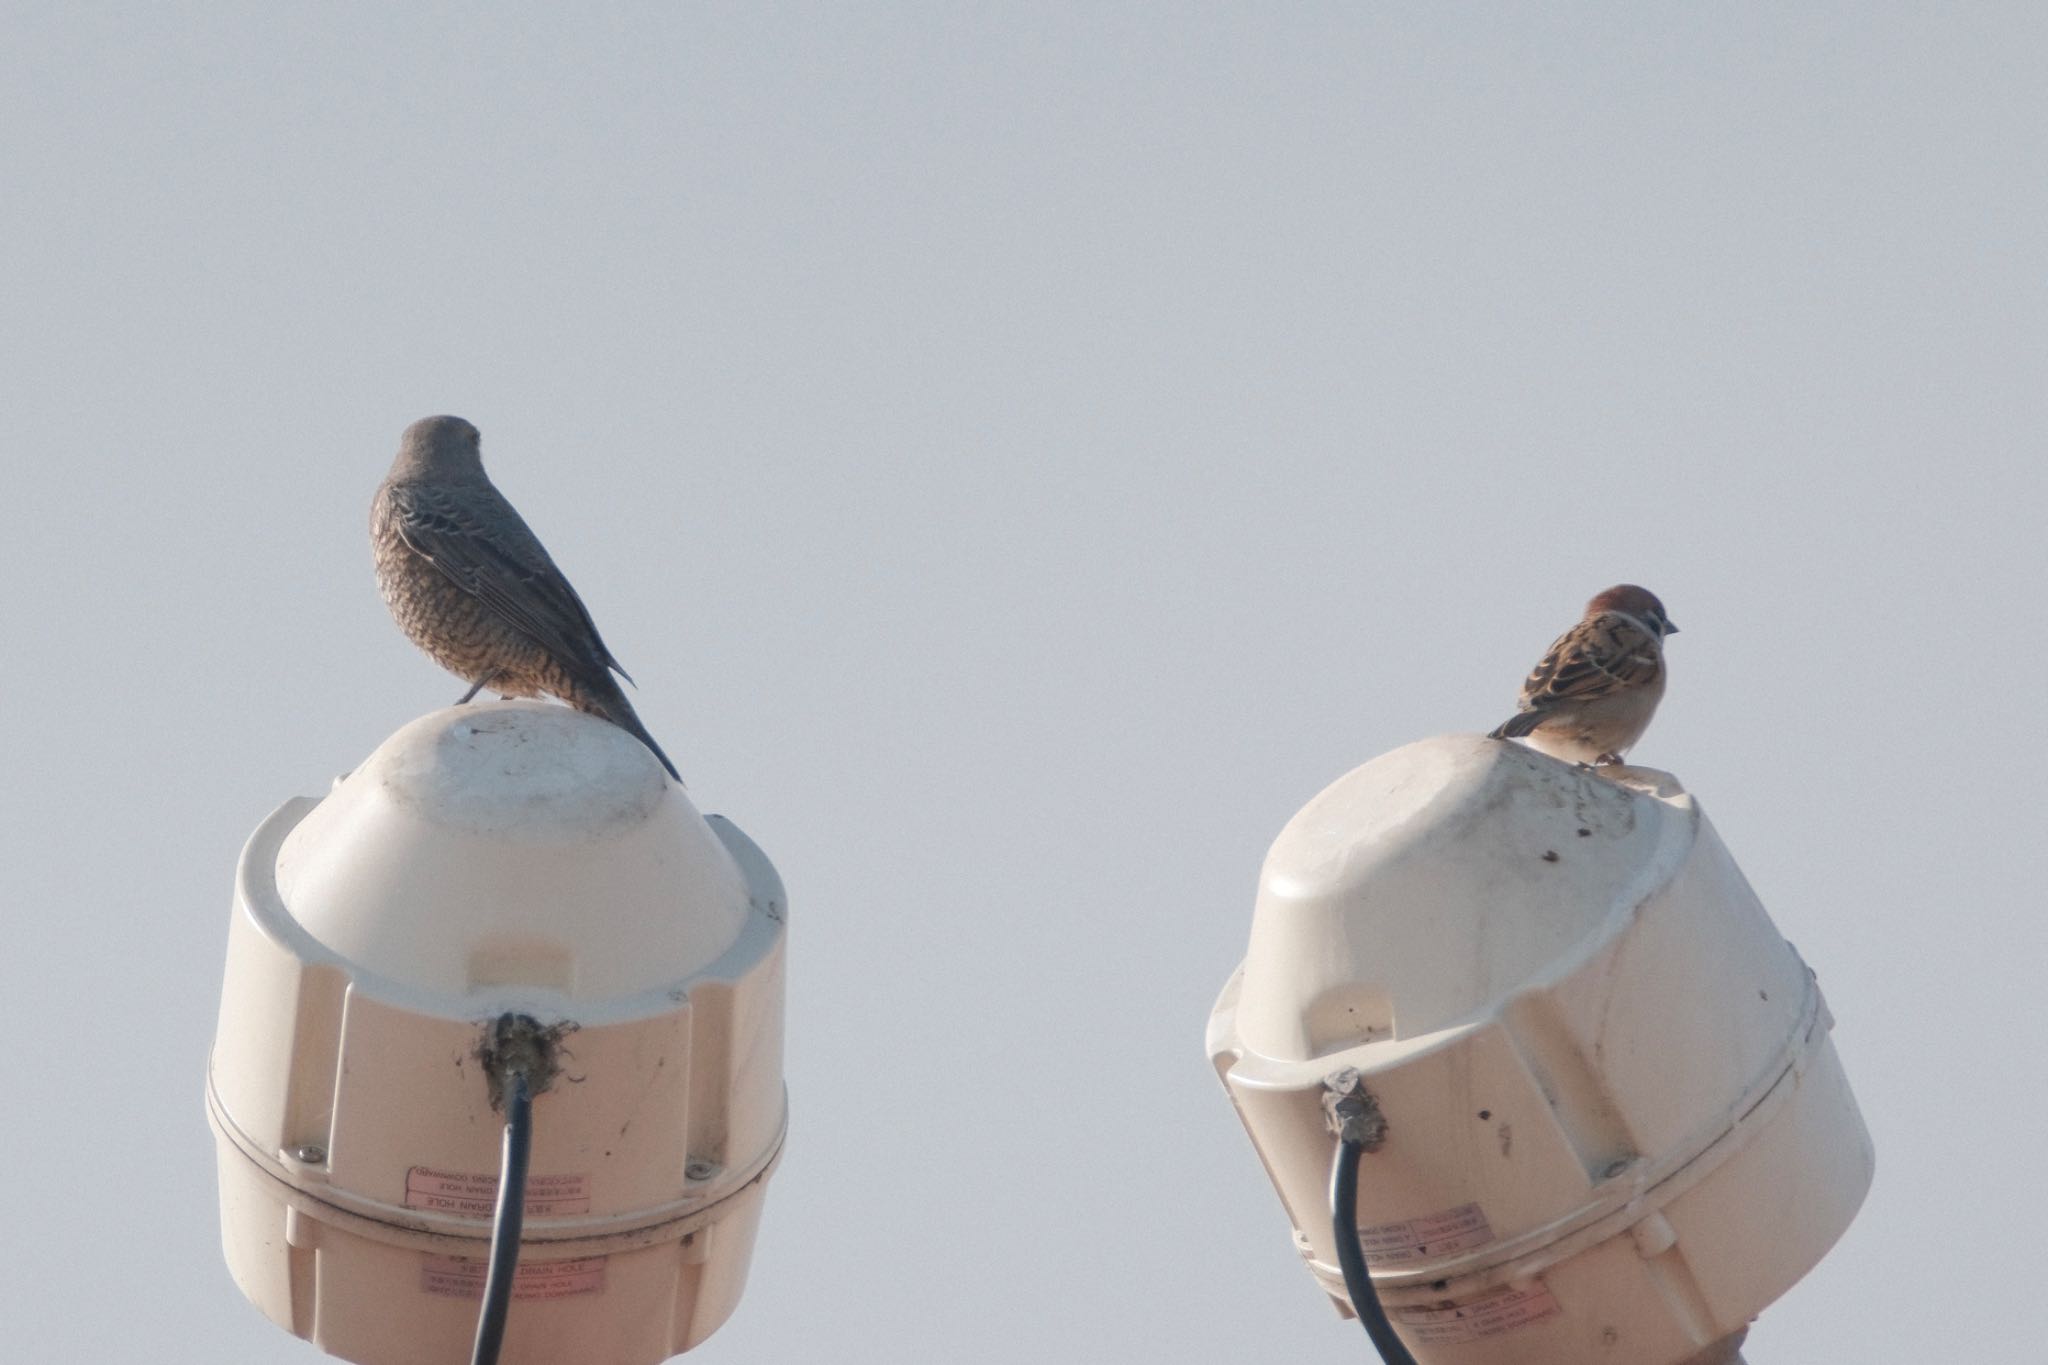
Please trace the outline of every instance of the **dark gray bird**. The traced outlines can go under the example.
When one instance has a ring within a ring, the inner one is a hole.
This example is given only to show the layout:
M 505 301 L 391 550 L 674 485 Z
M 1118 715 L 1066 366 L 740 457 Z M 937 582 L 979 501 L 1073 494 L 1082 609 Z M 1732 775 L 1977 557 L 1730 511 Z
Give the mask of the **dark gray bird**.
M 379 589 L 394 618 L 412 641 L 442 666 L 472 684 L 457 704 L 465 703 L 486 687 L 507 697 L 555 696 L 584 712 L 606 719 L 637 737 L 680 783 L 680 775 L 638 718 L 612 673 L 631 680 L 606 647 L 582 602 L 535 535 L 483 472 L 478 428 L 460 417 L 434 415 L 406 428 L 395 460 L 372 505 L 371 530 Z

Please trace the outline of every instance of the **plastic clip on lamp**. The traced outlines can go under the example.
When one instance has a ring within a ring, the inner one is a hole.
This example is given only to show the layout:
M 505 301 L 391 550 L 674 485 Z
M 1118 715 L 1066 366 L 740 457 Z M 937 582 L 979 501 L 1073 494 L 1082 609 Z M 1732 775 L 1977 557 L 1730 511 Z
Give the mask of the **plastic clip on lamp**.
M 521 1250 L 498 1359 L 511 1365 L 656 1362 L 704 1341 L 736 1307 L 787 1119 L 781 1063 L 785 899 L 770 862 L 730 821 L 701 815 L 640 743 L 613 726 L 559 706 L 514 702 L 447 709 L 407 724 L 322 800 L 290 800 L 257 829 L 241 856 L 207 1106 L 216 1133 L 225 1254 L 236 1283 L 274 1321 L 332 1353 L 368 1365 L 448 1365 L 469 1359 L 487 1274 L 509 1077 L 532 1094 Z M 528 1060 L 505 1068 L 506 1025 L 525 1026 Z
M 1355 1224 L 1371 1284 L 1401 1342 L 1422 1365 L 1697 1365 L 1733 1361 L 1750 1321 L 1818 1261 L 1851 1222 L 1871 1179 L 1874 1153 L 1828 1034 L 1832 1023 L 1812 974 L 1775 928 L 1701 810 L 1670 775 L 1641 768 L 1583 770 L 1512 743 L 1456 735 L 1412 744 L 1356 769 L 1313 799 L 1280 834 L 1266 860 L 1247 954 L 1209 1020 L 1209 1053 L 1294 1225 L 1297 1248 L 1341 1311 L 1351 1312 L 1334 1226 Z M 1356 1175 L 1356 1208 L 1331 1210 L 1334 1137 L 1324 1111 L 1334 1091 L 1367 1098 L 1385 1124 L 1370 1146 L 1346 1140 Z

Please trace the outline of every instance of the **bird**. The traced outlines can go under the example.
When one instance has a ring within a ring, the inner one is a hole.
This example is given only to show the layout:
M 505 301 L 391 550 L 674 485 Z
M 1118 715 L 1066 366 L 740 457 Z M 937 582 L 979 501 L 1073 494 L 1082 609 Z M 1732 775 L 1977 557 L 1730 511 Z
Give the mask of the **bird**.
M 446 415 L 426 417 L 405 428 L 391 470 L 377 490 L 371 508 L 372 548 L 380 594 L 403 632 L 434 661 L 470 684 L 457 704 L 465 704 L 487 687 L 505 697 L 552 696 L 635 735 L 680 784 L 679 773 L 636 715 L 613 673 L 632 681 L 604 643 L 587 609 L 534 533 L 489 479 L 482 465 L 480 430 L 466 419 Z
M 1645 731 L 1666 689 L 1663 640 L 1678 632 L 1657 596 L 1640 586 L 1621 583 L 1590 599 L 1581 620 L 1554 642 L 1526 679 L 1518 700 L 1518 713 L 1489 733 L 1494 739 L 1527 738 L 1534 747 L 1586 767 L 1618 764 Z

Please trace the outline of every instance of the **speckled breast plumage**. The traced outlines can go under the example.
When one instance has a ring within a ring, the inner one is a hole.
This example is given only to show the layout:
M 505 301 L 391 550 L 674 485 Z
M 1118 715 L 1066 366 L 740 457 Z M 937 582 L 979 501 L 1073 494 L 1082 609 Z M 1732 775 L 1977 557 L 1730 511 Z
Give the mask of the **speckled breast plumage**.
M 380 591 L 392 615 L 409 638 L 440 665 L 471 684 L 490 675 L 489 689 L 504 695 L 526 697 L 550 694 L 573 700 L 575 683 L 540 644 L 504 621 L 487 603 L 457 585 L 405 542 L 398 529 L 388 493 L 380 491 L 372 515 L 373 556 Z

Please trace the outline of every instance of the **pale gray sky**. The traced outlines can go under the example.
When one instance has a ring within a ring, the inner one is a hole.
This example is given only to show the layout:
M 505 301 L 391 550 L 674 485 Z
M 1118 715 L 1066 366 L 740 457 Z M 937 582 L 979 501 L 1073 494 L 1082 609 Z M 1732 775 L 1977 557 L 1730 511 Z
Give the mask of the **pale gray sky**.
M 1823 984 L 1878 1153 L 1877 1185 L 1845 1242 L 1751 1336 L 1751 1365 L 2035 1357 L 2048 1321 L 2029 1253 L 2048 1209 L 2039 1176 L 2043 844 L 2038 813 L 2048 398 L 2048 11 L 2036 5 L 556 6 L 7 5 L 0 13 L 0 424 L 9 641 L 0 984 L 18 1017 L 0 1152 L 11 1178 L 0 1314 L 19 1359 L 172 1363 L 317 1359 L 245 1304 L 221 1267 L 203 1087 L 236 851 L 256 822 L 460 690 L 397 635 L 371 587 L 366 505 L 407 421 L 447 410 L 478 422 L 492 473 L 551 546 L 641 686 L 635 702 L 706 808 L 730 814 L 775 858 L 794 899 L 789 1068 L 795 1123 L 740 1312 L 696 1360 L 1357 1361 L 1363 1335 L 1328 1312 L 1201 1050 L 1207 1009 L 1242 950 L 1260 856 L 1293 810 L 1341 772 L 1411 738 L 1500 721 L 1524 670 L 1591 592 L 1623 578 L 1653 586 L 1681 625 L 1665 711 L 1636 755 L 1687 782 Z

